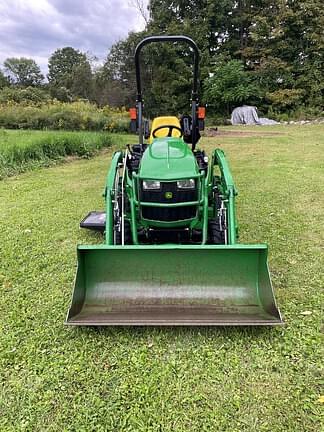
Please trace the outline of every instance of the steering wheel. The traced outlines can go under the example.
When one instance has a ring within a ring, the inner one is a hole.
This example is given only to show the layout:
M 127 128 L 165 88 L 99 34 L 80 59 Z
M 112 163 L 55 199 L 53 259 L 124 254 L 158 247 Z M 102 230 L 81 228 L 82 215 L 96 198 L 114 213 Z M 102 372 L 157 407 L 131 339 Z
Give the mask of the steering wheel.
M 172 137 L 172 133 L 174 129 L 180 132 L 180 139 L 183 135 L 183 132 L 181 128 L 175 125 L 162 125 L 160 126 L 159 126 L 152 131 L 152 134 L 153 138 L 159 138 L 156 136 L 156 132 L 160 131 L 159 130 L 167 128 L 168 130 L 167 138 L 168 137 Z

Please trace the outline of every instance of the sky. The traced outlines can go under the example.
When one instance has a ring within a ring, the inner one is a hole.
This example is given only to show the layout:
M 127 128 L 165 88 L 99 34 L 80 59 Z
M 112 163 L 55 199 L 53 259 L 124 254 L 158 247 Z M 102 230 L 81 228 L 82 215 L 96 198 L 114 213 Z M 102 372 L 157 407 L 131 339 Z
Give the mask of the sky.
M 58 48 L 66 46 L 71 46 L 83 52 L 89 52 L 97 57 L 102 61 L 106 56 L 112 44 L 126 36 L 132 30 L 138 31 L 144 28 L 144 21 L 141 15 L 133 5 L 134 0 L 0 0 L 0 68 L 7 57 L 22 57 L 33 58 L 41 68 L 43 73 L 47 74 L 47 65 L 49 56 Z

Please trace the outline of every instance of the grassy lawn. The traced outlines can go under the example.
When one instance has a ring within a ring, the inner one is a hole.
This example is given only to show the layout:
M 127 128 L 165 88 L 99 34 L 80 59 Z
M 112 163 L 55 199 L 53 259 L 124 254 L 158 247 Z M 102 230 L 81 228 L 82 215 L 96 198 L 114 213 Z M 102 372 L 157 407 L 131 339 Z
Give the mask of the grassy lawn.
M 270 247 L 270 265 L 277 301 L 287 324 L 281 328 L 126 328 L 86 329 L 66 328 L 63 324 L 70 300 L 76 265 L 76 243 L 98 243 L 100 236 L 79 230 L 78 222 L 90 210 L 103 208 L 101 194 L 110 157 L 106 152 L 90 160 L 80 160 L 46 169 L 40 169 L 0 181 L 0 275 L 1 293 L 0 372 L 1 382 L 0 405 L 0 431 L 232 431 L 274 431 L 278 432 L 321 431 L 323 407 L 320 403 L 322 354 L 320 346 L 321 306 L 323 302 L 323 241 L 324 127 L 315 125 L 234 129 L 245 133 L 204 138 L 203 145 L 206 149 L 221 147 L 226 151 L 239 192 L 237 203 L 242 242 L 267 242 Z

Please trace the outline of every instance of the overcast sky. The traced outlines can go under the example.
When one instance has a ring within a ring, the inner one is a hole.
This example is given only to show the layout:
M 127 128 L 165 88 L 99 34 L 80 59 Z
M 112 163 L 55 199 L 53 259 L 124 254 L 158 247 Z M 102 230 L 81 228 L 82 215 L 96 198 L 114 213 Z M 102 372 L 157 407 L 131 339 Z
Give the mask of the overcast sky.
M 133 0 L 0 0 L 0 67 L 7 57 L 25 57 L 32 58 L 40 65 L 43 72 L 47 74 L 47 64 L 48 58 L 54 50 L 68 45 L 85 52 L 89 51 L 101 60 L 105 58 L 109 49 L 113 43 L 126 36 L 129 31 L 144 29 L 144 21 L 139 12 L 131 5 Z

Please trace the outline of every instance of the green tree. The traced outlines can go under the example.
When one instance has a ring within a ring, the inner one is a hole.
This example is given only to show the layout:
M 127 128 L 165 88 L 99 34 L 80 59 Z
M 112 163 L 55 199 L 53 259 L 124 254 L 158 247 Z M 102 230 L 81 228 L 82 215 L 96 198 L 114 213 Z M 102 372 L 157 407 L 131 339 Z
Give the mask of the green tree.
M 143 36 L 154 34 L 183 34 L 191 37 L 197 42 L 200 52 L 200 76 L 205 95 L 213 101 L 213 106 L 219 111 L 227 112 L 230 106 L 240 103 L 256 103 L 266 109 L 273 105 L 277 111 L 287 111 L 296 109 L 301 105 L 319 107 L 323 105 L 324 93 L 324 40 L 323 35 L 324 19 L 321 0 L 217 0 L 150 0 L 149 5 L 149 17 L 145 31 L 140 33 L 133 33 L 113 46 L 104 65 L 103 74 L 106 78 L 106 95 L 117 89 L 121 89 L 120 98 L 126 106 L 135 99 L 136 92 L 133 55 L 136 44 Z M 164 112 L 182 112 L 186 109 L 190 91 L 190 82 L 192 69 L 190 51 L 183 45 L 166 44 L 158 46 L 147 46 L 143 51 L 143 88 L 145 92 L 145 110 L 150 116 Z M 224 72 L 230 72 L 229 85 L 234 82 L 232 90 L 217 73 L 217 69 L 233 59 L 242 63 L 231 63 Z M 226 95 L 219 94 L 219 103 L 213 95 L 225 84 Z M 221 82 L 216 85 L 216 76 Z M 211 82 L 213 91 L 208 89 Z M 208 77 L 215 72 L 213 79 Z M 241 86 L 238 82 L 242 78 Z
M 72 84 L 71 87 L 71 91 L 74 96 L 80 97 L 86 99 L 91 99 L 93 95 L 93 79 L 91 67 L 89 61 L 85 60 L 74 66 L 72 70 L 71 77 Z
M 127 106 L 134 105 L 136 98 L 136 84 L 134 58 L 134 54 L 136 46 L 142 38 L 146 36 L 146 32 L 141 32 L 137 33 L 131 32 L 125 40 L 118 42 L 112 46 L 103 66 L 98 73 L 96 79 L 96 85 L 99 85 L 105 88 L 106 92 L 110 91 L 115 94 L 115 103 L 120 106 Z M 144 68 L 142 79 L 144 86 L 146 82 L 147 69 Z M 115 89 L 120 89 L 120 96 L 118 99 Z
M 48 64 L 48 69 L 49 71 L 47 76 L 50 84 L 56 86 L 63 86 L 69 89 L 72 87 L 72 72 L 75 67 L 87 61 L 86 55 L 75 49 L 71 47 L 63 47 L 65 48 L 58 49 L 50 56 Z
M 93 99 L 99 106 L 103 106 L 108 105 L 112 107 L 117 107 L 128 106 L 127 102 L 129 99 L 129 94 L 127 89 L 123 82 L 117 79 L 113 79 L 106 75 L 106 71 L 103 71 L 102 67 L 95 72 L 93 80 L 93 92 L 92 90 Z M 133 104 L 134 106 L 134 99 Z
M 181 33 L 191 36 L 197 42 L 201 52 L 201 80 L 205 80 L 218 62 L 220 57 L 228 60 L 237 59 L 243 62 L 245 70 L 250 72 L 254 79 L 254 85 L 258 85 L 263 105 L 272 100 L 278 100 L 278 94 L 290 94 L 294 104 L 276 106 L 284 111 L 289 106 L 301 104 L 323 104 L 324 61 L 323 63 L 324 43 L 323 33 L 324 19 L 321 0 L 220 0 L 216 2 L 212 0 L 150 0 L 150 31 L 157 33 Z M 273 92 L 275 93 L 273 98 L 267 97 Z M 295 93 L 295 89 L 303 90 Z M 298 102 L 295 95 L 299 95 Z
M 21 86 L 37 86 L 41 84 L 44 78 L 39 67 L 33 59 L 23 58 L 7 58 L 4 63 L 5 70 L 7 74 L 10 81 L 15 84 Z
M 207 104 L 212 106 L 217 112 L 230 114 L 231 110 L 236 106 L 240 104 L 244 104 L 255 103 L 259 98 L 259 88 L 253 81 L 251 74 L 245 71 L 243 62 L 238 60 L 233 60 L 221 64 L 214 68 L 210 77 L 204 81 L 204 100 Z
M 4 74 L 0 68 L 0 89 L 4 88 L 5 87 L 9 86 L 9 84 L 10 84 L 8 79 Z
M 65 47 L 57 50 L 50 56 L 48 67 L 49 71 L 48 78 L 51 89 L 51 94 L 60 100 L 65 100 L 70 98 L 69 93 L 74 97 L 89 99 L 93 99 L 93 77 L 90 63 L 85 54 L 71 47 Z
M 197 44 L 200 51 L 200 77 L 203 81 L 208 75 L 208 71 L 212 54 L 217 44 L 217 38 L 215 30 L 218 26 L 218 22 L 214 14 L 215 19 L 212 23 L 211 10 L 215 2 L 208 0 L 191 0 L 190 2 L 182 0 L 151 0 L 149 8 L 150 12 L 150 21 L 148 27 L 148 31 L 152 34 L 182 34 L 191 37 Z M 164 45 L 163 48 L 166 57 L 163 58 L 161 63 L 164 69 L 169 68 L 172 76 L 173 62 L 177 62 L 185 71 L 186 78 L 190 79 L 190 72 L 192 68 L 192 58 L 190 54 L 190 50 L 186 44 L 179 44 L 175 45 Z M 223 5 L 230 0 L 221 0 L 217 2 L 218 10 L 217 18 L 223 15 Z M 190 93 L 190 80 L 186 89 Z M 182 76 L 181 71 L 178 77 L 181 82 Z M 180 90 L 183 90 L 183 85 L 180 85 Z
M 66 87 L 62 86 L 50 86 L 50 91 L 51 97 L 58 100 L 58 101 L 65 102 L 72 102 L 73 98 L 71 93 Z
M 318 105 L 323 104 L 324 60 L 323 56 L 324 50 L 324 42 L 323 33 L 324 19 L 321 0 L 305 0 L 297 2 L 293 0 L 279 1 L 263 0 L 255 11 L 249 30 L 250 37 L 248 45 L 242 51 L 242 56 L 259 79 L 260 83 L 268 98 L 279 109 L 284 110 L 291 106 L 303 104 L 310 105 Z M 283 95 L 287 95 L 287 104 L 282 98 L 282 103 L 278 102 Z

